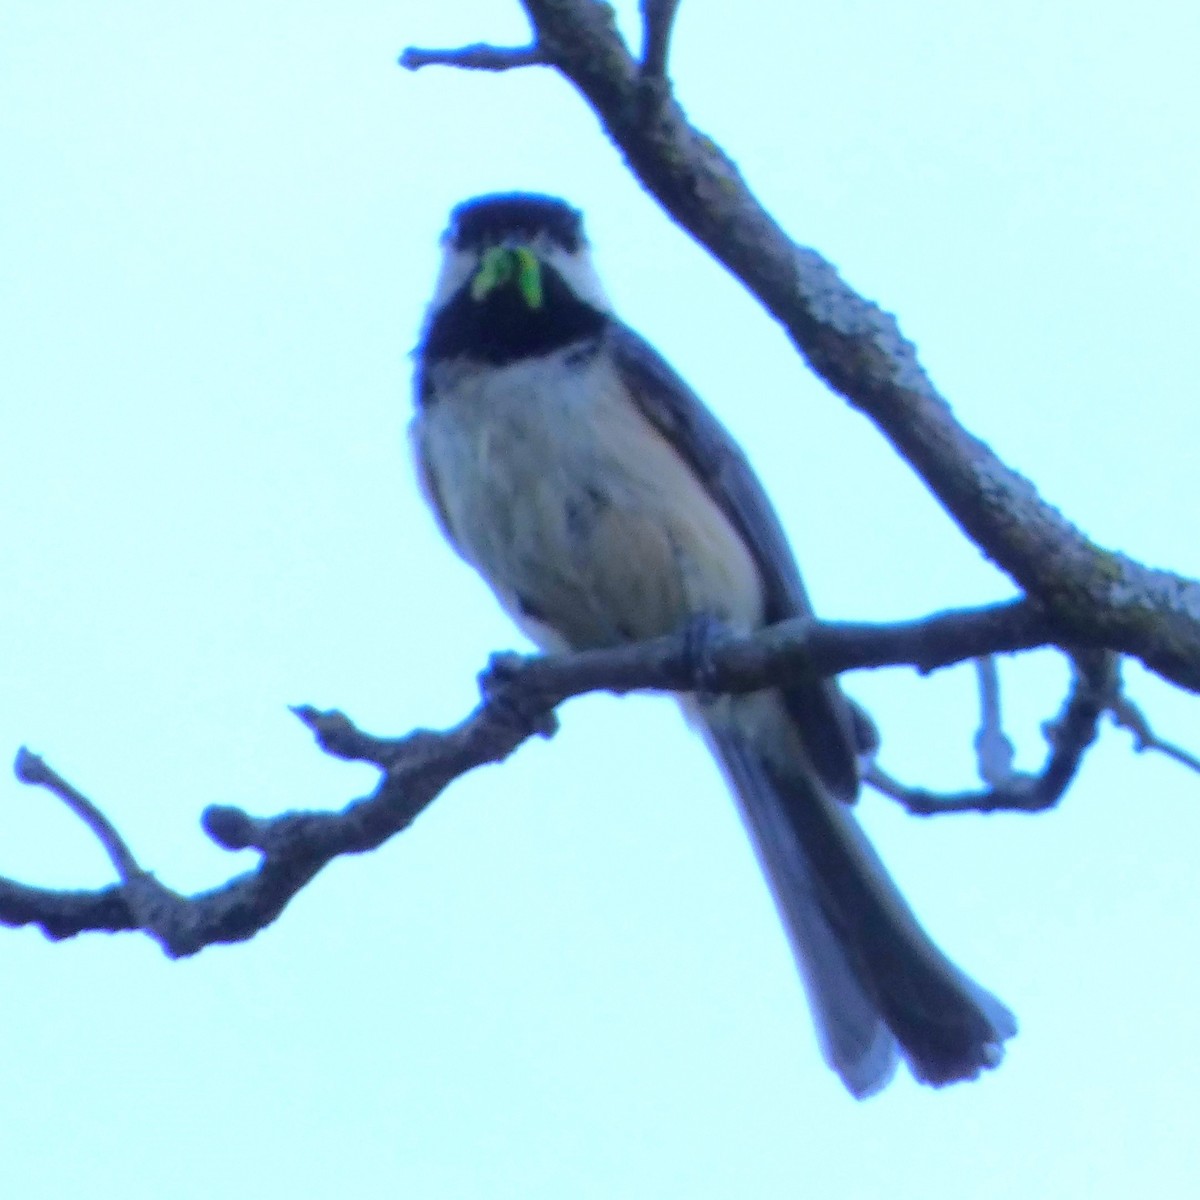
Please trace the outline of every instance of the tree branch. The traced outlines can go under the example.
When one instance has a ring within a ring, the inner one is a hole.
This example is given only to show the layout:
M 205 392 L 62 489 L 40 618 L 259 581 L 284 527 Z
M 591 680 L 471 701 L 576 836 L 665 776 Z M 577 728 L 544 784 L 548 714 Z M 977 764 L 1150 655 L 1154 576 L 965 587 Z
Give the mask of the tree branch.
M 920 365 L 914 347 L 903 337 L 894 318 L 850 289 L 820 253 L 794 243 L 752 195 L 731 159 L 710 139 L 690 125 L 670 93 L 662 90 L 648 106 L 642 71 L 617 31 L 611 8 L 594 0 L 521 0 L 534 28 L 539 62 L 549 62 L 573 84 L 592 108 L 633 172 L 675 221 L 724 264 L 787 330 L 795 346 L 822 380 L 870 419 L 923 480 L 963 531 L 1026 593 L 1041 601 L 1061 643 L 1101 647 L 1136 656 L 1151 670 L 1189 690 L 1200 691 L 1200 582 L 1145 566 L 1095 544 L 984 444 L 961 426 Z
M 909 814 L 927 816 L 966 812 L 988 813 L 1002 811 L 1037 813 L 1056 806 L 1075 776 L 1089 747 L 1095 741 L 1101 716 L 1121 700 L 1121 682 L 1116 655 L 1093 651 L 1075 656 L 1072 685 L 1059 716 L 1043 727 L 1050 747 L 1046 763 L 1037 775 L 1012 772 L 985 790 L 946 794 L 903 786 L 876 765 L 871 768 L 865 780 L 881 792 L 900 802 Z
M 215 888 L 187 896 L 172 891 L 141 869 L 113 825 L 90 800 L 29 751 L 18 754 L 17 775 L 24 782 L 47 789 L 70 806 L 105 846 L 121 883 L 92 891 L 57 891 L 0 879 L 0 923 L 12 926 L 36 925 L 55 940 L 91 931 L 143 930 L 171 957 L 189 956 L 209 945 L 245 940 L 276 920 L 291 899 L 335 857 L 372 850 L 412 823 L 452 780 L 478 766 L 503 760 L 534 732 L 549 731 L 544 717 L 566 698 L 596 690 L 627 691 L 644 688 L 683 692 L 695 687 L 695 662 L 689 640 L 683 634 L 608 650 L 549 657 L 500 656 L 487 675 L 484 702 L 459 725 L 441 732 L 418 730 L 402 738 L 378 738 L 358 730 L 345 715 L 305 707 L 295 710 L 327 754 L 375 765 L 382 774 L 376 790 L 339 811 L 305 811 L 258 818 L 233 806 L 211 806 L 201 817 L 203 829 L 221 848 L 259 852 L 259 865 Z M 705 687 L 748 692 L 790 679 L 860 668 L 902 664 L 926 671 L 982 655 L 1046 645 L 1052 631 L 1039 609 L 1025 600 L 985 608 L 955 611 L 892 625 L 788 621 L 751 637 L 716 636 L 704 664 Z

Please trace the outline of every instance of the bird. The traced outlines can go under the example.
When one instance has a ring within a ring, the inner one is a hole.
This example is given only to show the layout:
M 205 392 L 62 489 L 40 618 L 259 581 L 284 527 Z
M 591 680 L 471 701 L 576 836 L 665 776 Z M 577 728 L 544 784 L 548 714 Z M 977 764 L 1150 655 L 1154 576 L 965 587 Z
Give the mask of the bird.
M 618 318 L 596 271 L 580 211 L 556 196 L 509 191 L 470 198 L 454 207 L 442 243 L 442 262 L 414 355 L 414 411 L 408 433 L 417 481 L 447 542 L 487 582 L 499 603 L 539 648 L 551 653 L 611 647 L 667 634 L 727 629 L 742 634 L 813 611 L 779 519 L 740 446 L 650 343 Z M 835 682 L 816 676 L 740 696 L 700 689 L 677 696 L 686 716 L 716 758 L 739 809 L 799 967 L 823 1056 L 853 1096 L 862 1099 L 883 1089 L 903 1059 L 918 1082 L 936 1086 L 974 1078 L 999 1064 L 1017 1023 L 1005 1005 L 955 966 L 927 936 L 851 811 L 873 740 L 873 726 Z

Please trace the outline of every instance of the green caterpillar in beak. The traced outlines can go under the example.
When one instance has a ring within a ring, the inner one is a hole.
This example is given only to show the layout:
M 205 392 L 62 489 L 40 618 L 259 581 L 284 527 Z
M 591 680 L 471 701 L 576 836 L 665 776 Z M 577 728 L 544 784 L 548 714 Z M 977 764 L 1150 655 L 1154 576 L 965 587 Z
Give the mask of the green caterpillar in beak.
M 528 307 L 532 309 L 539 309 L 543 303 L 543 290 L 539 259 L 531 250 L 524 246 L 514 247 L 490 247 L 483 255 L 479 268 L 471 282 L 471 296 L 477 302 L 481 302 L 497 289 L 514 280 Z

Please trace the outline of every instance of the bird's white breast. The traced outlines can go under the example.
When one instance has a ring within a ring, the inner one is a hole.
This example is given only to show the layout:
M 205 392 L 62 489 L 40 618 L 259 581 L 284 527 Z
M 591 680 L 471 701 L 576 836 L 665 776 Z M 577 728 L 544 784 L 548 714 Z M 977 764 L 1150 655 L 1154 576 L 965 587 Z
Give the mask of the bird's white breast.
M 692 614 L 711 615 L 746 629 L 761 623 L 762 597 L 758 571 L 736 530 L 683 459 L 642 414 L 609 359 L 569 350 L 496 368 L 450 364 L 433 367 L 433 397 L 413 423 L 414 448 L 434 503 L 461 555 L 481 572 L 505 605 L 541 645 L 583 648 L 676 631 Z

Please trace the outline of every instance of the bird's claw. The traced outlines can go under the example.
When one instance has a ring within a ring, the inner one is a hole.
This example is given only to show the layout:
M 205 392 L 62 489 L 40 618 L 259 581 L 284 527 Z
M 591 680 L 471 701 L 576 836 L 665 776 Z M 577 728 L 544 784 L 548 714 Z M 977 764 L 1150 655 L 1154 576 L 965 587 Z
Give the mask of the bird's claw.
M 718 695 L 718 670 L 713 652 L 728 633 L 728 626 L 718 618 L 709 614 L 699 614 L 689 618 L 682 630 L 683 652 L 687 668 L 692 677 L 694 689 L 702 700 Z

